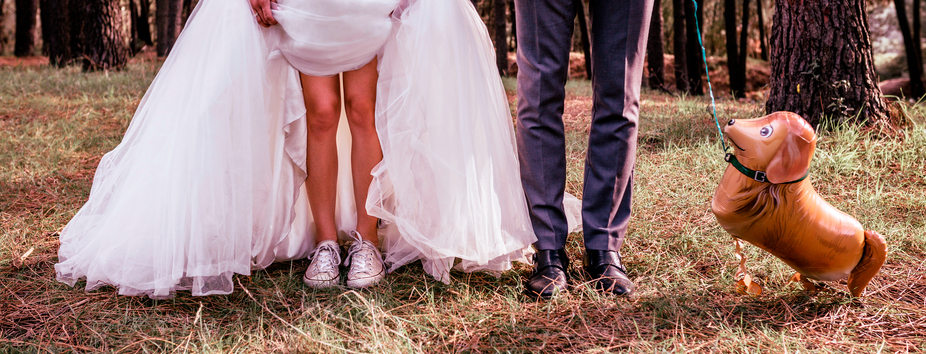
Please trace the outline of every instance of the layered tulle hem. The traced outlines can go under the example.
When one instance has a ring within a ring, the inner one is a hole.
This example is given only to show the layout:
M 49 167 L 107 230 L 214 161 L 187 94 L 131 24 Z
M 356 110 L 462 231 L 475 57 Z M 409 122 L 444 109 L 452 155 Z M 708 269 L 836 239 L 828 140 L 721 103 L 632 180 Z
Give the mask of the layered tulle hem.
M 227 294 L 234 290 L 233 276 L 280 261 L 304 258 L 314 249 L 314 227 L 303 183 L 306 176 L 306 114 L 296 58 L 300 50 L 283 46 L 282 27 L 262 29 L 255 23 L 246 1 L 201 0 L 163 67 L 144 97 L 120 145 L 101 159 L 88 201 L 62 232 L 58 263 L 55 267 L 58 280 L 74 287 L 79 279 L 87 279 L 87 291 L 111 284 L 122 294 L 163 298 L 181 290 L 197 295 Z M 511 268 L 511 261 L 526 261 L 534 238 L 521 186 L 510 112 L 500 78 L 496 72 L 488 32 L 467 0 L 411 0 L 393 13 L 386 44 L 364 55 L 380 55 L 375 122 L 385 158 L 376 169 L 365 207 L 369 214 L 383 219 L 382 248 L 390 271 L 420 259 L 426 272 L 442 282 L 450 281 L 450 270 L 502 272 Z M 345 126 L 338 137 L 340 166 L 336 223 L 345 233 L 356 225 L 348 161 L 350 139 Z M 299 31 L 299 22 L 291 19 L 285 31 Z M 309 6 L 295 1 L 286 1 L 288 7 Z M 344 25 L 365 25 L 341 20 Z

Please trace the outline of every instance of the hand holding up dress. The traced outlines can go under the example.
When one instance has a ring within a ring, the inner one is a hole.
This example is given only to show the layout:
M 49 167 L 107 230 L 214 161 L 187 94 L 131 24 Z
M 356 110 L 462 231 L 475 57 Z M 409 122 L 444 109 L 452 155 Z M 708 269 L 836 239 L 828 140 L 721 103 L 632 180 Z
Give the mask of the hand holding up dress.
M 268 27 L 279 24 L 274 18 L 271 11 L 271 2 L 276 2 L 269 0 L 249 0 L 250 4 L 252 8 L 256 14 L 257 22 L 264 27 Z

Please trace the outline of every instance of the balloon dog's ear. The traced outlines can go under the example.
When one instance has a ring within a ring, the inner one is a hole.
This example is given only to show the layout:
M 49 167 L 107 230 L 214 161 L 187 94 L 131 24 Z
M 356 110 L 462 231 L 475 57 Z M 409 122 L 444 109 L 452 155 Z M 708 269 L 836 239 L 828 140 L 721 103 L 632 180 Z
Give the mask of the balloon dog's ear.
M 813 129 L 805 120 L 796 114 L 788 114 L 787 119 L 787 124 L 781 124 L 789 129 L 788 133 L 767 167 L 767 175 L 768 181 L 774 184 L 783 183 L 798 180 L 807 174 L 815 149 L 816 139 Z

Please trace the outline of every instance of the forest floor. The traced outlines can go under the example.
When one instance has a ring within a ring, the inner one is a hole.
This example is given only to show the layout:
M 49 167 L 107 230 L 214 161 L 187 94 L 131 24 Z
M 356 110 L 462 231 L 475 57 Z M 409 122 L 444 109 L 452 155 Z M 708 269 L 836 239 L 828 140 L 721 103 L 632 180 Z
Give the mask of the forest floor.
M 926 112 L 911 106 L 912 126 L 893 136 L 841 126 L 821 133 L 810 177 L 819 193 L 828 201 L 885 237 L 890 255 L 862 298 L 850 298 L 844 281 L 829 283 L 823 291 L 813 294 L 787 282 L 793 271 L 778 259 L 751 245 L 744 247 L 750 270 L 767 290 L 757 297 L 737 294 L 733 277 L 737 265 L 732 238 L 719 226 L 710 210 L 710 199 L 725 166 L 708 100 L 702 97 L 678 97 L 662 92 L 643 90 L 633 216 L 622 253 L 638 293 L 626 299 L 592 291 L 576 262 L 570 269 L 576 283 L 570 291 L 550 301 L 536 302 L 521 294 L 530 267 L 521 264 L 497 278 L 487 274 L 453 273 L 450 285 L 430 279 L 416 262 L 389 274 L 381 284 L 365 290 L 306 288 L 300 280 L 308 261 L 283 262 L 235 279 L 237 286 L 231 295 L 195 297 L 183 292 L 168 300 L 118 296 L 112 287 L 84 293 L 81 281 L 74 289 L 54 280 L 59 232 L 86 200 L 100 156 L 117 146 L 136 107 L 160 64 L 156 60 L 138 59 L 122 72 L 82 73 L 78 68 L 52 69 L 42 64 L 0 66 L 0 352 L 299 352 L 451 353 L 456 352 L 698 352 L 853 353 L 926 351 L 926 123 Z M 565 118 L 568 150 L 568 191 L 581 197 L 581 180 L 591 106 L 589 81 L 569 81 Z M 764 116 L 763 102 L 720 99 L 716 109 L 722 121 Z M 566 248 L 572 259 L 580 259 L 582 234 L 571 234 Z M 503 79 L 510 95 L 516 80 Z

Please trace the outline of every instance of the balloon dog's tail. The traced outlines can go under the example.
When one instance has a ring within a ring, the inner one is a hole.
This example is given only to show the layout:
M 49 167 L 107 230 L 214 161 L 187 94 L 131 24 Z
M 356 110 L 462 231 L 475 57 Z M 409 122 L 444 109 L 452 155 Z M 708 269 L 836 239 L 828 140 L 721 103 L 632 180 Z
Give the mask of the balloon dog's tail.
M 857 297 L 861 295 L 870 281 L 878 272 L 882 266 L 886 258 L 886 245 L 881 235 L 873 231 L 865 231 L 865 244 L 862 257 L 858 264 L 851 272 L 848 278 L 848 287 L 853 296 Z

